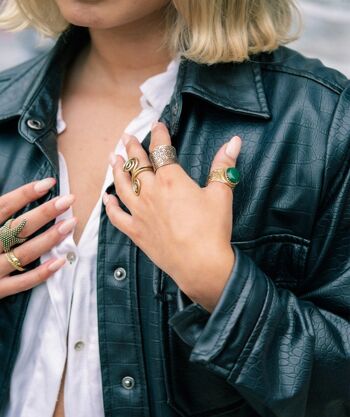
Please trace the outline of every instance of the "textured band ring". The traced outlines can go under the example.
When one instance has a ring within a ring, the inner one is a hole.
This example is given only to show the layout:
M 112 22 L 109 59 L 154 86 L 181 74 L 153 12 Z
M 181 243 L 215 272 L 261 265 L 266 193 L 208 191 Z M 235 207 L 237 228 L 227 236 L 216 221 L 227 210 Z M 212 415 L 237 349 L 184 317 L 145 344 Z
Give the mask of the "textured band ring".
M 24 269 L 20 261 L 13 251 L 8 251 L 10 252 L 6 252 L 5 255 L 8 261 L 11 265 L 14 268 L 19 271 L 25 271 L 25 267 Z
M 11 229 L 11 225 L 14 219 L 12 218 L 7 220 L 4 225 L 0 229 L 0 241 L 2 244 L 4 252 L 9 252 L 12 247 L 18 244 L 25 242 L 28 238 L 19 238 L 18 236 L 23 229 L 27 221 L 26 219 L 23 219 L 19 225 Z
M 219 168 L 211 171 L 208 177 L 206 184 L 207 185 L 211 182 L 216 181 L 221 182 L 227 185 L 232 189 L 236 188 L 235 187 L 239 182 L 240 178 L 240 174 L 238 170 L 234 167 L 230 167 L 226 168 Z
M 162 166 L 175 163 L 178 163 L 177 158 L 176 152 L 176 148 L 174 146 L 170 145 L 158 145 L 151 153 L 150 151 L 149 157 L 152 164 L 155 172 Z

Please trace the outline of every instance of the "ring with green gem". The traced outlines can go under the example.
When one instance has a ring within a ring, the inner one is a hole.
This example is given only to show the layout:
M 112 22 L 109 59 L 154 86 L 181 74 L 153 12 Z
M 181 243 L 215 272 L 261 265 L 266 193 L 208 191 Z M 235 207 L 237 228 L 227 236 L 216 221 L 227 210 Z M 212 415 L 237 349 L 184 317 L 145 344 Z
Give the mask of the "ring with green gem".
M 237 184 L 239 183 L 240 179 L 240 174 L 237 168 L 235 167 L 228 167 L 226 168 L 219 168 L 212 170 L 209 174 L 206 184 L 207 186 L 210 182 L 217 181 L 221 182 L 227 185 L 232 189 L 234 189 Z
M 240 179 L 240 173 L 236 167 L 228 167 L 230 168 L 226 168 L 226 176 L 227 178 L 232 184 L 236 185 L 239 183 Z

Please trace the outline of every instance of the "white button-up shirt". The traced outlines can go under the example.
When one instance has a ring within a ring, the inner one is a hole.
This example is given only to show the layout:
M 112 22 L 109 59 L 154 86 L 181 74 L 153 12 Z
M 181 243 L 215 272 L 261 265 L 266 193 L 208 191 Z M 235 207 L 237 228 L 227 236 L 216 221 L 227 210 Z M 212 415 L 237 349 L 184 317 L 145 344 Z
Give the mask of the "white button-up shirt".
M 55 408 L 66 357 L 67 361 L 64 394 L 65 417 L 104 417 L 98 337 L 96 282 L 96 264 L 98 241 L 98 232 L 103 193 L 113 181 L 112 168 L 108 166 L 100 196 L 90 216 L 77 246 L 75 245 L 72 233 L 50 251 L 40 258 L 43 262 L 52 257 L 66 257 L 67 261 L 65 265 L 45 282 L 33 288 L 23 326 L 20 347 L 11 379 L 10 399 L 3 417 L 52 417 Z M 175 85 L 179 61 L 179 56 L 169 63 L 166 71 L 150 77 L 140 85 L 142 111 L 125 128 L 126 132 L 136 136 L 140 143 L 150 130 L 152 122 L 158 119 L 164 107 L 169 101 Z M 70 194 L 67 168 L 63 155 L 59 152 L 60 182 L 60 195 Z M 60 105 L 57 117 L 57 130 L 60 134 L 65 128 Z M 122 141 L 119 140 L 114 152 L 128 158 Z M 56 218 L 57 222 L 72 216 L 72 208 Z

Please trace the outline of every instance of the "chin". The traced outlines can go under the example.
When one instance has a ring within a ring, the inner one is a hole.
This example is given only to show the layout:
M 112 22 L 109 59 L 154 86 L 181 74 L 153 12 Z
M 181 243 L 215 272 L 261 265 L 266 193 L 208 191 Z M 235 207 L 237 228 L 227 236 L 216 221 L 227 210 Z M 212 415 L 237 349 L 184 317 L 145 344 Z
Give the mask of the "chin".
M 108 9 L 111 9 L 108 6 L 109 0 L 58 0 L 57 2 L 62 14 L 67 21 L 75 25 L 96 28 L 106 28 L 113 22 L 109 22 L 111 19 L 111 12 L 108 17 Z M 113 20 L 114 26 L 118 25 L 118 20 L 115 16 L 116 12 L 114 12 Z
M 67 21 L 77 26 L 82 26 L 97 29 L 107 29 L 124 25 L 138 20 L 150 14 L 165 5 L 166 0 L 136 0 L 132 1 L 128 0 L 55 0 L 62 14 Z

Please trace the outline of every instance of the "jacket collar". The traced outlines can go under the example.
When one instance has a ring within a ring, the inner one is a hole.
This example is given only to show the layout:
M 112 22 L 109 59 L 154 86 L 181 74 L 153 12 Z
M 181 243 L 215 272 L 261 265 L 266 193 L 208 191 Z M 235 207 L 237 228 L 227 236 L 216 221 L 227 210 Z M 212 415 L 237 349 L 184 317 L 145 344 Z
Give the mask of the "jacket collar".
M 74 57 L 82 46 L 90 38 L 87 29 L 72 26 L 60 36 L 54 47 L 48 53 L 41 55 L 35 59 L 0 74 L 0 121 L 20 116 L 19 129 L 22 136 L 32 143 L 39 137 L 51 130 L 55 129 L 58 102 L 64 71 L 70 59 Z M 260 65 L 252 62 L 237 63 L 221 63 L 212 65 L 198 64 L 192 61 L 182 58 L 179 67 L 177 81 L 173 97 L 179 97 L 184 93 L 192 94 L 210 102 L 215 105 L 237 113 L 267 119 L 271 117 L 268 107 L 261 76 Z M 32 119 L 38 120 L 42 124 L 42 128 L 36 130 L 29 127 L 27 122 Z
M 237 63 L 222 63 L 210 65 L 200 64 L 187 60 L 184 61 L 183 76 L 181 91 L 196 95 L 214 104 L 237 113 L 255 116 L 261 118 L 267 119 L 271 117 L 268 107 L 261 76 L 261 70 L 259 64 L 251 62 Z

